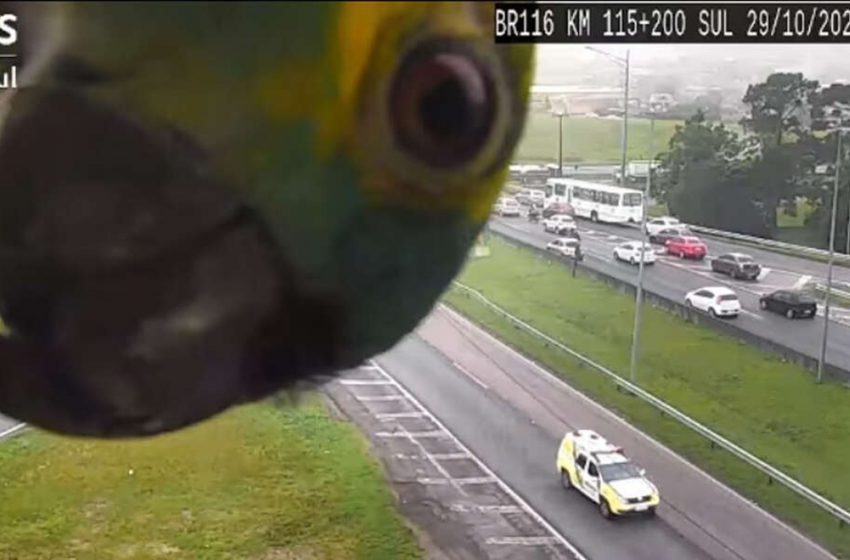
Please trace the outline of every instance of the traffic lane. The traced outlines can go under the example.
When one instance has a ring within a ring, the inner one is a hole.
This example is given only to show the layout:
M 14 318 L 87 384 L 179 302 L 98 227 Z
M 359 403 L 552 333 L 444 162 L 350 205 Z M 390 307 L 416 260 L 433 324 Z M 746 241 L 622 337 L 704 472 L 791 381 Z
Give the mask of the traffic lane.
M 453 311 L 441 306 L 425 320 L 418 330 L 420 336 L 457 365 L 457 371 L 473 376 L 498 398 L 503 399 L 556 438 L 568 429 L 587 428 L 595 430 L 624 448 L 636 463 L 647 469 L 648 475 L 659 487 L 662 500 L 657 516 L 680 534 L 715 558 L 744 559 L 793 558 L 797 560 L 821 560 L 833 557 L 823 549 L 628 424 L 506 346 Z
M 818 261 L 783 254 L 741 243 L 705 236 L 701 236 L 709 248 L 711 253 L 715 255 L 732 252 L 738 252 L 750 255 L 761 264 L 796 275 L 798 278 L 813 277 L 825 282 L 827 274 L 827 265 Z M 613 224 L 593 223 L 592 228 L 614 235 L 619 235 L 631 239 L 641 239 L 640 230 L 632 226 Z M 843 267 L 833 267 L 833 277 L 834 281 L 850 282 L 850 269 Z
M 612 255 L 614 247 L 625 241 L 634 240 L 640 240 L 639 232 L 635 229 L 621 226 L 613 228 L 605 224 L 590 224 L 585 228 L 583 223 L 579 228 L 582 238 L 582 244 L 600 254 L 596 256 L 604 257 Z M 748 287 L 761 293 L 766 293 L 777 289 L 794 288 L 800 280 L 800 275 L 782 269 L 772 268 L 764 263 L 765 272 L 760 278 L 758 283 L 743 281 L 733 281 L 737 285 Z M 532 237 L 539 237 L 541 242 L 547 242 L 556 236 L 544 231 L 541 225 L 523 221 L 501 219 L 501 223 L 509 227 L 525 231 Z M 676 262 L 698 271 L 712 272 L 709 261 L 681 261 L 672 257 L 666 259 L 662 257 L 662 262 L 668 264 Z M 719 281 L 732 280 L 724 276 L 716 275 Z M 656 251 L 662 255 L 664 250 L 662 246 L 656 246 Z
M 726 285 L 738 292 L 746 312 L 734 320 L 738 326 L 760 337 L 780 344 L 815 359 L 819 359 L 823 327 L 823 315 L 811 320 L 798 319 L 790 320 L 776 314 L 760 310 L 758 301 L 759 293 L 752 288 L 758 284 L 732 280 L 697 268 L 692 264 L 663 256 L 656 265 L 645 267 L 644 276 L 644 286 L 646 290 L 684 303 L 685 293 L 708 286 Z M 609 251 L 594 250 L 592 244 L 587 250 L 584 265 L 636 286 L 638 272 L 637 267 L 613 260 Z M 850 345 L 845 344 L 850 338 L 850 328 L 844 323 L 838 323 L 834 316 L 830 325 L 826 362 L 850 372 Z M 521 222 L 507 224 L 495 221 L 489 226 L 495 231 L 536 247 L 543 248 L 554 236 L 539 229 L 522 227 Z
M 710 558 L 705 552 L 686 540 L 660 519 L 640 518 L 621 520 L 615 525 L 602 518 L 594 504 L 576 493 L 566 492 L 561 486 L 555 467 L 559 436 L 534 424 L 523 414 L 468 377 L 458 372 L 446 358 L 416 336 L 412 335 L 376 361 L 420 401 L 468 447 L 566 538 L 591 559 L 678 560 Z

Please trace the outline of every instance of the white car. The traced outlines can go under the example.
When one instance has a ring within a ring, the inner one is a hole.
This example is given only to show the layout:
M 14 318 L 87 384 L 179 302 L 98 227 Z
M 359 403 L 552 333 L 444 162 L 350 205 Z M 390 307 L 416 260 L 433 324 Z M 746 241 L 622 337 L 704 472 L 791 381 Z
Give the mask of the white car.
M 545 192 L 541 190 L 537 189 L 530 189 L 529 196 L 531 203 L 538 205 L 542 205 L 545 200 Z
M 547 244 L 546 249 L 549 251 L 555 252 L 563 256 L 570 257 L 580 261 L 583 259 L 580 243 L 578 240 L 566 238 L 560 238 L 554 240 Z
M 613 255 L 615 260 L 624 261 L 634 265 L 639 264 L 642 255 L 644 264 L 650 265 L 656 263 L 657 257 L 654 249 L 650 244 L 637 241 L 630 241 L 620 244 L 614 248 Z M 645 248 L 641 252 L 641 244 Z
M 714 317 L 737 317 L 740 313 L 742 309 L 741 303 L 736 293 L 731 289 L 724 287 L 705 287 L 689 292 L 685 297 L 685 305 L 707 312 Z
M 501 216 L 520 216 L 520 204 L 515 199 L 507 197 L 502 197 L 496 204 L 494 208 L 495 213 Z
M 663 217 L 659 218 L 654 218 L 647 221 L 646 226 L 646 231 L 647 235 L 655 235 L 663 229 L 674 228 L 683 225 L 678 219 L 671 217 Z
M 543 220 L 543 226 L 545 231 L 553 233 L 560 233 L 577 227 L 575 221 L 571 216 L 564 214 L 557 214 Z

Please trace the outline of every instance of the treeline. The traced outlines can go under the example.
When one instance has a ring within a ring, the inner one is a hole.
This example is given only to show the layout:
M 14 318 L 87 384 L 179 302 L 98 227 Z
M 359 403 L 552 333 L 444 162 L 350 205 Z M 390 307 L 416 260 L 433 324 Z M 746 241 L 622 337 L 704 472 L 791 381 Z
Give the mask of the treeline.
M 837 147 L 837 128 L 850 124 L 850 85 L 836 84 L 825 86 L 798 73 L 775 73 L 762 82 L 750 86 L 743 99 L 749 113 L 741 122 L 743 132 L 739 134 L 725 126 L 709 120 L 704 112 L 699 111 L 676 128 L 665 153 L 659 154 L 661 165 L 653 188 L 654 196 L 665 202 L 672 213 L 686 222 L 774 239 L 778 232 L 777 214 L 783 212 L 793 215 L 798 209 L 798 201 L 805 200 L 811 209 L 803 225 L 815 245 L 823 247 L 828 244 L 829 226 Z M 850 178 L 850 150 L 843 149 L 836 235 L 836 247 L 843 250 L 848 232 L 848 209 Z M 850 136 L 845 133 L 843 148 L 850 147 Z

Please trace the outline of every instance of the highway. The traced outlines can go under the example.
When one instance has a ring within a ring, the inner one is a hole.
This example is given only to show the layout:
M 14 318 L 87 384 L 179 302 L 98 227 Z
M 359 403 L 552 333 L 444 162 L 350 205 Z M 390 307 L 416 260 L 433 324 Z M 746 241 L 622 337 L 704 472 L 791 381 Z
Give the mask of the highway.
M 414 333 L 376 361 L 534 509 L 588 559 L 684 560 L 695 559 L 750 560 L 793 558 L 797 560 L 822 560 L 834 557 L 810 541 L 555 378 L 449 310 L 438 308 Z M 596 506 L 578 493 L 561 488 L 555 466 L 556 449 L 566 429 L 592 428 L 625 449 L 656 483 L 663 499 L 657 516 L 607 521 L 601 517 Z
M 725 285 L 735 290 L 741 300 L 744 311 L 735 321 L 740 326 L 752 333 L 817 359 L 820 351 L 823 327 L 822 309 L 815 320 L 789 320 L 782 316 L 759 310 L 759 295 L 778 289 L 799 287 L 808 279 L 825 273 L 825 265 L 807 260 L 760 250 L 727 242 L 703 238 L 709 249 L 709 258 L 702 262 L 681 259 L 660 253 L 656 264 L 645 269 L 644 286 L 646 290 L 682 302 L 686 292 L 708 286 Z M 586 266 L 634 284 L 637 282 L 637 267 L 616 261 L 612 257 L 614 247 L 621 242 L 641 238 L 638 229 L 623 226 L 594 223 L 578 220 Z M 850 314 L 846 309 L 832 308 L 826 362 L 850 372 Z M 764 268 L 763 275 L 755 282 L 733 280 L 729 277 L 711 272 L 709 261 L 710 257 L 732 251 L 751 254 Z M 490 221 L 490 229 L 518 241 L 543 249 L 556 236 L 545 232 L 541 224 L 530 223 L 526 218 L 501 218 L 493 216 Z M 835 279 L 850 278 L 850 271 L 835 266 Z

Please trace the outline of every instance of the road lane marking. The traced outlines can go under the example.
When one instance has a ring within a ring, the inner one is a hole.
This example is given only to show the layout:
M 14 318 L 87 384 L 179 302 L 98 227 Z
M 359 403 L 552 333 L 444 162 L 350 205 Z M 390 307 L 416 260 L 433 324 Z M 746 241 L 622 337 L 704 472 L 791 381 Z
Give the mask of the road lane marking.
M 411 412 L 401 412 L 383 413 L 379 413 L 375 414 L 375 417 L 381 420 L 389 420 L 401 418 L 419 418 L 424 416 L 422 412 L 416 411 Z
M 775 523 L 779 527 L 826 556 L 836 558 L 833 554 L 814 541 L 730 487 L 716 479 L 651 436 L 636 428 L 632 424 L 570 385 L 556 375 L 495 337 L 473 322 L 444 304 L 440 302 L 439 307 L 494 344 L 500 347 L 520 361 L 524 362 L 554 384 L 596 409 L 609 418 L 622 425 L 625 429 L 636 433 L 680 463 L 722 490 L 726 492 Z M 722 543 L 722 535 L 713 535 L 710 531 L 705 532 Z
M 439 478 L 431 477 L 417 478 L 417 482 L 424 485 L 443 485 L 447 484 L 470 485 L 495 484 L 497 480 L 492 477 L 462 477 L 464 478 L 446 477 Z
M 402 401 L 406 398 L 402 395 L 392 395 L 370 396 L 364 396 L 354 395 L 355 399 L 362 402 L 372 402 L 395 401 Z
M 554 540 L 553 537 L 493 537 L 486 540 L 486 544 L 499 545 L 535 546 L 552 545 Z
M 447 436 L 440 430 L 422 431 L 408 431 L 402 428 L 398 431 L 392 432 L 383 431 L 374 433 L 376 437 L 387 438 L 411 438 L 420 439 L 439 438 L 443 438 Z
M 26 427 L 26 423 L 19 423 L 1 432 L 0 433 L 0 440 L 12 435 Z
M 812 279 L 812 275 L 803 275 L 795 282 L 792 288 L 797 290 L 801 289 Z
M 342 385 L 351 386 L 367 386 L 388 385 L 392 384 L 385 380 L 373 380 L 351 379 L 345 379 L 341 380 Z
M 467 370 L 462 366 L 456 362 L 453 361 L 452 364 L 453 366 L 467 376 L 473 381 L 485 390 L 489 390 L 488 386 L 476 376 Z
M 450 507 L 451 511 L 463 513 L 471 512 L 482 513 L 489 513 L 510 514 L 523 513 L 523 511 L 520 507 L 513 505 L 479 505 L 453 504 Z
M 429 454 L 432 459 L 440 461 L 449 460 L 458 460 L 471 459 L 470 454 L 463 452 L 458 453 L 445 453 Z
M 589 560 L 574 545 L 561 534 L 540 514 L 535 510 L 522 498 L 502 479 L 497 475 L 477 456 L 466 446 L 409 391 L 389 374 L 377 361 L 373 362 L 380 374 L 394 382 L 396 388 L 418 409 L 425 413 L 428 418 L 443 431 L 459 449 L 468 455 L 469 459 L 473 461 L 485 474 L 494 479 L 495 483 L 516 503 L 529 515 L 542 526 L 564 547 L 572 554 L 575 560 Z M 464 493 L 461 486 L 460 491 Z
M 759 321 L 764 320 L 764 317 L 759 314 L 753 312 L 742 308 L 741 310 L 741 314 L 745 315 Z

